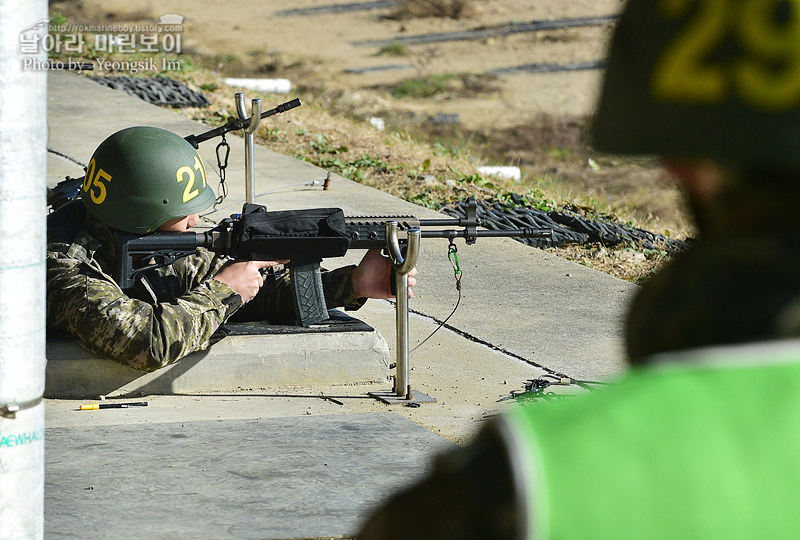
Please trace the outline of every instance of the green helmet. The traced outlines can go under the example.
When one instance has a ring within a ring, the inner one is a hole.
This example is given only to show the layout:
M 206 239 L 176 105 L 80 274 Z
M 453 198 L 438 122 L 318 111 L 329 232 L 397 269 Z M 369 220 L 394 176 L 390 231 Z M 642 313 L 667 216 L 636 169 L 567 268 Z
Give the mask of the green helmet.
M 623 154 L 655 154 L 671 157 L 708 157 L 721 161 L 753 165 L 800 167 L 800 0 L 629 0 L 619 22 L 611 45 L 606 75 L 593 130 L 593 145 L 599 151 Z
M 214 201 L 214 193 L 207 183 L 203 161 L 192 145 L 178 135 L 159 128 L 141 126 L 124 129 L 105 139 L 95 151 L 87 167 L 81 197 L 85 206 L 94 217 L 115 229 L 140 234 L 153 231 L 166 221 L 197 213 L 209 207 Z

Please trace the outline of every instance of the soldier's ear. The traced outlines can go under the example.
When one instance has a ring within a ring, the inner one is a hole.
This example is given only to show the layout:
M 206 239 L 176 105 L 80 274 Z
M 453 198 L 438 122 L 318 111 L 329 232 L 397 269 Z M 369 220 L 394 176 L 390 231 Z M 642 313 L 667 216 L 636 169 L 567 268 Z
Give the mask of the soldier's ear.
M 166 221 L 159 226 L 156 230 L 163 232 L 185 232 L 190 227 L 196 225 L 199 221 L 199 214 L 192 214 L 192 215 L 171 219 Z

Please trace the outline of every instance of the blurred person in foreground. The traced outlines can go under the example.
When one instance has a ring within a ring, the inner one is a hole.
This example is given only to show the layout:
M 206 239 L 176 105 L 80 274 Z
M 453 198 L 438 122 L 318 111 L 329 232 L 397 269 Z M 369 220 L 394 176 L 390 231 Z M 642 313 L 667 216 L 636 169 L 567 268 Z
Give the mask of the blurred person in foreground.
M 629 311 L 625 335 L 631 371 L 610 387 L 568 400 L 517 407 L 483 428 L 469 446 L 440 457 L 425 480 L 385 501 L 364 523 L 358 540 L 408 538 L 487 539 L 645 538 L 649 539 L 790 538 L 800 537 L 800 514 L 795 507 L 800 491 L 800 268 L 800 74 L 800 2 L 775 0 L 629 0 L 615 32 L 593 135 L 596 150 L 626 155 L 658 155 L 685 191 L 697 224 L 698 240 L 642 288 Z

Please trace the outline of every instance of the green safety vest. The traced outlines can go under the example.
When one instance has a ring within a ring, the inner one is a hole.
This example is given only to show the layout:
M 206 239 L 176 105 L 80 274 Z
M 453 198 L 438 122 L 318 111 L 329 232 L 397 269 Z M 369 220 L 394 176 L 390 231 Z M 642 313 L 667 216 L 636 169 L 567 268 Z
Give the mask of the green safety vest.
M 706 349 L 662 356 L 654 366 L 633 371 L 616 384 L 584 396 L 558 402 L 520 407 L 505 417 L 501 426 L 515 472 L 520 503 L 524 506 L 526 538 L 547 539 L 777 539 L 800 538 L 800 341 L 792 340 L 764 344 Z

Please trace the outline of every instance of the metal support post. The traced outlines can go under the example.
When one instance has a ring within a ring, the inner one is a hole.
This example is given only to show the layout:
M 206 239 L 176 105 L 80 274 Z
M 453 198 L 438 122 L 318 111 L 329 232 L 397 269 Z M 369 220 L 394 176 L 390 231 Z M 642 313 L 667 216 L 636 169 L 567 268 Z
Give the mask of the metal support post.
M 396 375 L 394 392 L 396 396 L 411 399 L 412 396 L 409 378 L 408 352 L 408 335 L 409 331 L 408 310 L 408 276 L 407 274 L 396 271 L 396 289 L 397 293 L 396 302 Z
M 415 266 L 417 261 L 421 236 L 421 231 L 417 228 L 409 229 L 407 247 L 404 254 L 398 240 L 398 222 L 389 220 L 386 225 L 387 248 L 396 276 L 396 369 L 395 384 L 392 391 L 378 392 L 372 392 L 370 395 L 386 403 L 412 403 L 435 402 L 435 399 L 421 392 L 412 390 L 409 378 L 409 350 L 408 346 L 409 334 L 408 274 Z
M 260 99 L 253 99 L 251 102 L 251 113 L 249 116 L 245 107 L 245 94 L 240 92 L 235 94 L 237 112 L 240 120 L 244 121 L 250 118 L 250 124 L 244 129 L 245 152 L 245 176 L 246 182 L 245 189 L 246 203 L 255 203 L 255 153 L 254 134 L 260 122 L 261 118 L 262 104 Z

